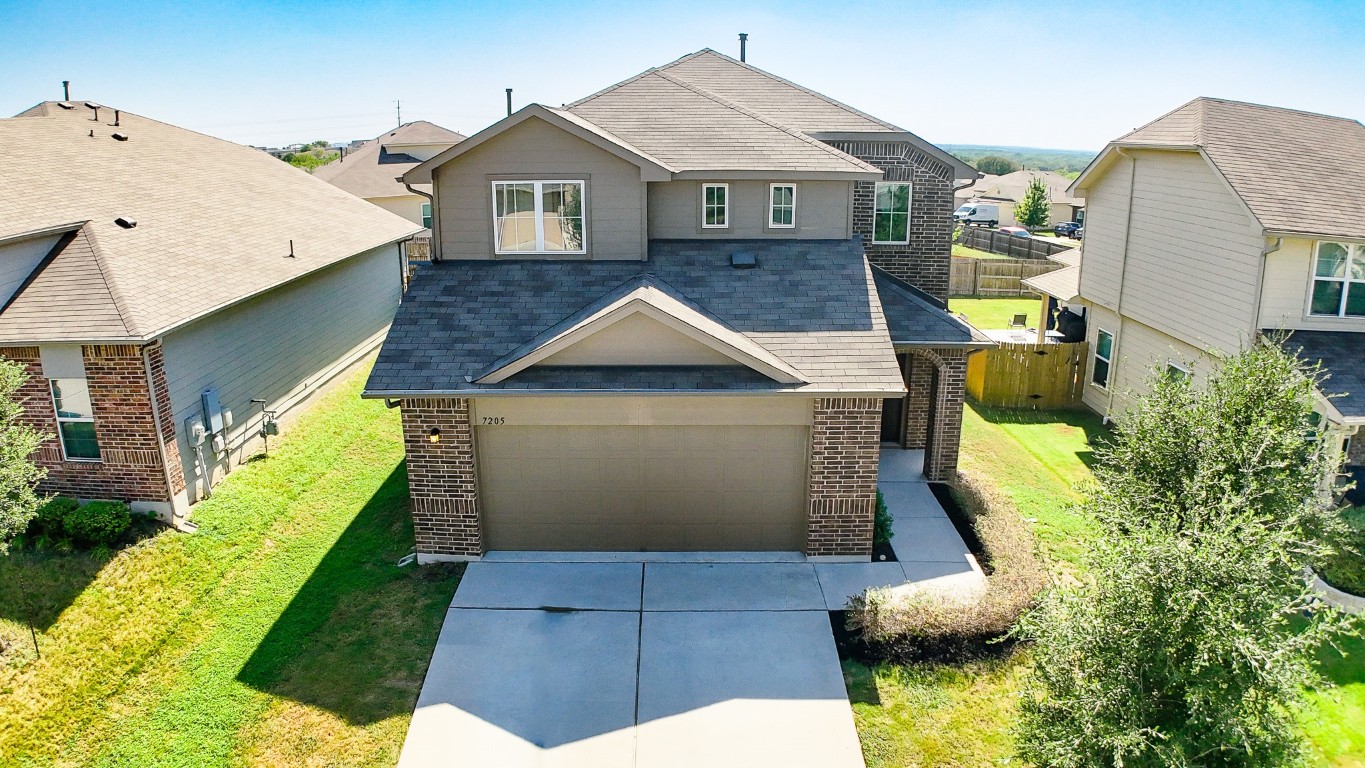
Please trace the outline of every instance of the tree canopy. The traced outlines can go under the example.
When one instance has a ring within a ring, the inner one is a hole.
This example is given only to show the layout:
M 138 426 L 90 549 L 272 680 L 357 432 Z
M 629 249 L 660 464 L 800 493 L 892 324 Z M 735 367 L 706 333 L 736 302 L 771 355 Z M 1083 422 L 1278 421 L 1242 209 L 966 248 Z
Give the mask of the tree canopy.
M 1014 217 L 1019 224 L 1031 230 L 1044 227 L 1049 223 L 1050 215 L 1050 201 L 1048 187 L 1041 178 L 1035 178 L 1030 181 L 1023 197 L 1016 205 L 1014 209 Z
M 997 175 L 1003 175 L 1021 169 L 1019 164 L 1007 158 L 996 155 L 989 155 L 978 158 L 973 166 L 982 173 Z

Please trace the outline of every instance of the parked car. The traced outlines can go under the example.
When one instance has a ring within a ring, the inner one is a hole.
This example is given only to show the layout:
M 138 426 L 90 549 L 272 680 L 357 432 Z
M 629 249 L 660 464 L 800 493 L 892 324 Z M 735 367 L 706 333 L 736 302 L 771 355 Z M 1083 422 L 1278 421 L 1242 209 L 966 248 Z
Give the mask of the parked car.
M 1030 232 L 1025 227 L 1011 226 L 1006 227 L 1001 227 L 998 231 L 1015 237 L 1028 238 L 1032 236 Z
M 1063 222 L 1056 224 L 1053 228 L 1053 233 L 1059 237 L 1065 237 L 1077 239 L 1079 238 L 1078 232 L 1081 230 L 1081 225 L 1076 222 Z
M 966 203 L 959 207 L 953 214 L 955 222 L 963 224 L 983 224 L 989 227 L 994 227 L 999 221 L 999 208 L 997 204 L 977 203 Z

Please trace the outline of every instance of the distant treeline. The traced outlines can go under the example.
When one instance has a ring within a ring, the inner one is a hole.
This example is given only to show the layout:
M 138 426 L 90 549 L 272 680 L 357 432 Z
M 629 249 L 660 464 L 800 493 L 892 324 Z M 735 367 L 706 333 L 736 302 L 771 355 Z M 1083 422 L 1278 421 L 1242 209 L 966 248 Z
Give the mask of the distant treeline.
M 958 158 L 976 167 L 979 160 L 990 157 L 1004 158 L 1017 168 L 1055 171 L 1069 175 L 1079 173 L 1096 156 L 1097 152 L 1080 150 L 1045 149 L 1039 148 L 977 145 L 946 145 L 939 145 Z

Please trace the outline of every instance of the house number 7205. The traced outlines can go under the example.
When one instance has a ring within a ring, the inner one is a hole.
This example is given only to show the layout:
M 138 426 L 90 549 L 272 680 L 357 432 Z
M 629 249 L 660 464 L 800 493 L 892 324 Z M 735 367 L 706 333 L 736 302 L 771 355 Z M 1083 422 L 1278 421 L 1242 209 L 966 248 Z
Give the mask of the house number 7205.
M 498 417 L 483 416 L 482 419 L 482 425 L 501 425 L 505 424 L 505 417 L 498 416 Z

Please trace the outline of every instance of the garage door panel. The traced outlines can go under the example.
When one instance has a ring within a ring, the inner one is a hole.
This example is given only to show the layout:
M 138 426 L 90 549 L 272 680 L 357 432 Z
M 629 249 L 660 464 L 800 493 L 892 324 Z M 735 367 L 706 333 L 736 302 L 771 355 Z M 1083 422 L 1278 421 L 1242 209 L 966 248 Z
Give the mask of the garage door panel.
M 805 487 L 808 428 L 801 426 L 670 425 L 592 426 L 559 424 L 480 426 L 475 429 L 481 504 L 489 549 L 576 550 L 801 550 L 805 543 Z

